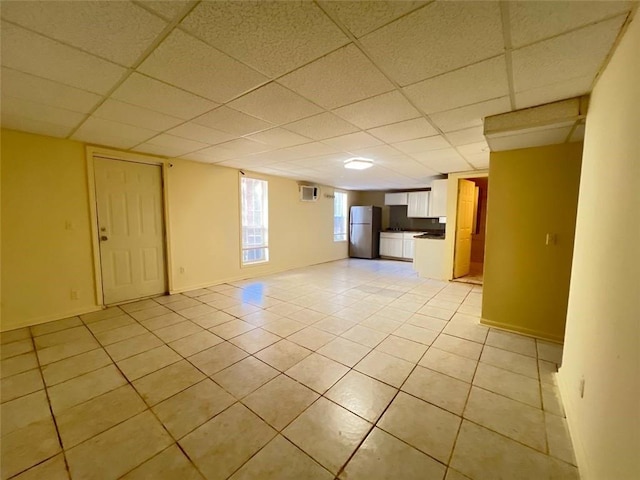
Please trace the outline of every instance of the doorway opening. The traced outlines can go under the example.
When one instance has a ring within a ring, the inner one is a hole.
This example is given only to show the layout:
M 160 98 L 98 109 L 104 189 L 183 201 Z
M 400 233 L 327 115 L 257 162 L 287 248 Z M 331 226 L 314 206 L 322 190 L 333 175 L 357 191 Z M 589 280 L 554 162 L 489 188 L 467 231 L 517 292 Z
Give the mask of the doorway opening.
M 479 285 L 483 285 L 484 258 L 488 193 L 489 181 L 488 177 L 473 177 L 475 178 L 459 179 L 458 190 L 455 247 L 454 252 L 454 262 L 453 281 Z
M 100 279 L 103 305 L 112 305 L 167 293 L 167 277 L 166 273 L 163 186 L 161 165 L 93 156 Z

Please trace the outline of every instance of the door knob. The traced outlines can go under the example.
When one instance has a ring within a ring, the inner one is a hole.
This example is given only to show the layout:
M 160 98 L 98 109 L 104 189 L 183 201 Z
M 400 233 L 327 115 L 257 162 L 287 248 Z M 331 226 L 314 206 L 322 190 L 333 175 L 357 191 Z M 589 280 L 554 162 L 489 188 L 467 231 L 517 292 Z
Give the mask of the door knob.
M 108 239 L 108 237 L 104 235 L 103 234 L 100 238 L 101 241 L 107 241 Z

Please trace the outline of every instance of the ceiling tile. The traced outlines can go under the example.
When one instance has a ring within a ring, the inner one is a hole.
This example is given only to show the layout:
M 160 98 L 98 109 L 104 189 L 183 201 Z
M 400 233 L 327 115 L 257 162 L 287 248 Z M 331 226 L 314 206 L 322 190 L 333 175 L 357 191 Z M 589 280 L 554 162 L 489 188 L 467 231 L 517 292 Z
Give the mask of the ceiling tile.
M 203 115 L 193 120 L 194 123 L 209 127 L 240 136 L 253 133 L 273 127 L 273 124 L 264 121 L 230 108 L 224 106 Z
M 235 157 L 236 155 L 233 151 L 227 150 L 216 145 L 196 152 L 193 152 L 183 156 L 185 158 L 193 160 L 201 161 L 207 163 L 218 163 Z
M 484 154 L 489 154 L 489 147 L 485 139 L 481 141 L 474 143 L 461 146 L 458 147 L 457 150 L 463 157 L 467 158 L 468 156 L 472 156 Z
M 222 148 L 231 152 L 236 156 L 267 151 L 272 149 L 270 146 L 254 141 L 243 138 L 240 138 L 218 145 Z
M 305 143 L 311 143 L 310 139 L 289 131 L 282 128 L 275 128 L 273 129 L 264 131 L 250 135 L 245 138 L 263 143 L 272 146 L 281 148 L 288 147 Z
M 444 132 L 448 132 L 483 125 L 483 117 L 496 114 L 511 111 L 509 97 L 505 97 L 500 98 L 443 112 L 436 113 L 430 115 L 431 120 Z
M 162 146 L 157 145 L 146 142 L 131 149 L 132 151 L 172 158 L 181 156 L 181 149 L 177 148 Z
M 78 129 L 73 135 L 71 139 L 83 141 L 90 143 L 128 149 L 156 135 L 156 131 L 111 121 L 95 117 L 89 117 Z
M 63 127 L 72 128 L 78 125 L 86 116 L 85 114 L 22 99 L 5 96 L 3 87 L 1 107 L 2 115 L 27 117 L 31 119 L 53 124 L 58 124 Z
M 275 124 L 282 124 L 292 122 L 299 119 L 320 113 L 322 109 L 302 97 L 280 85 L 275 83 L 270 83 L 231 102 L 227 105 L 235 109 Z
M 186 139 L 176 136 L 164 133 L 154 137 L 147 142 L 148 143 L 160 146 L 171 147 L 171 148 L 183 150 L 181 155 L 208 147 L 209 146 L 205 143 Z
M 331 109 L 352 103 L 392 90 L 394 86 L 355 45 L 351 44 L 295 71 L 277 81 L 303 96 L 326 108 Z
M 412 139 L 436 135 L 439 132 L 423 117 L 374 128 L 367 131 L 369 133 L 388 143 L 399 142 Z
M 111 96 L 113 98 L 186 120 L 202 114 L 219 106 L 219 104 L 151 78 L 134 72 L 131 76 L 126 79 Z
M 12 129 L 37 134 L 63 138 L 68 136 L 73 130 L 73 128 L 55 123 L 49 123 L 41 120 L 29 118 L 21 115 L 9 114 L 8 112 L 2 111 L 1 120 L 2 124 L 2 128 Z
M 49 37 L 122 65 L 132 66 L 147 49 L 166 26 L 166 22 L 133 3 L 124 1 L 114 2 L 86 1 L 82 2 L 62 1 L 26 1 L 22 2 L 3 2 L 1 17 Z
M 556 83 L 539 87 L 524 91 L 515 93 L 515 103 L 517 109 L 532 107 L 579 96 L 589 93 L 594 79 L 589 75 L 584 77 L 573 78 Z
M 394 123 L 401 121 L 419 117 L 420 113 L 397 91 L 393 91 L 336 109 L 334 113 L 361 128 L 366 129 Z
M 393 147 L 402 152 L 410 155 L 414 153 L 440 149 L 450 147 L 450 145 L 445 138 L 440 135 L 436 135 L 431 137 L 416 139 L 392 144 Z
M 264 76 L 203 42 L 178 30 L 174 30 L 151 54 L 139 67 L 140 71 L 163 81 L 220 103 L 225 102 L 254 88 L 268 79 Z
M 394 79 L 403 86 L 453 70 L 500 54 L 504 51 L 500 9 L 498 1 L 489 2 L 434 2 L 360 39 L 363 45 L 377 63 Z
M 538 87 L 552 84 L 578 77 L 595 77 L 612 47 L 626 16 L 621 16 L 517 50 L 512 51 L 514 86 L 516 92 L 528 90 Z
M 634 2 L 628 1 L 566 1 L 562 2 L 518 1 L 510 1 L 509 6 L 509 14 L 512 44 L 515 48 L 572 30 L 598 21 L 610 16 L 630 11 Z
M 162 131 L 175 126 L 183 122 L 183 120 L 178 118 L 169 116 L 141 107 L 116 100 L 107 99 L 93 114 L 96 117 L 105 119 L 129 125 L 132 125 L 157 131 Z
M 299 154 L 294 152 L 288 151 L 284 149 L 275 150 L 253 154 L 245 157 L 245 158 L 263 162 L 264 163 L 271 163 L 282 162 L 299 158 Z
M 228 133 L 206 127 L 192 122 L 189 122 L 170 129 L 167 133 L 183 138 L 205 143 L 209 145 L 214 145 L 235 139 L 235 136 Z
M 378 146 L 370 147 L 351 151 L 354 155 L 377 160 L 386 158 L 390 158 L 397 157 L 402 155 L 399 151 L 392 147 L 388 145 L 382 145 Z
M 358 132 L 341 136 L 325 140 L 323 142 L 339 150 L 349 151 L 359 149 L 370 147 L 382 144 L 383 142 L 372 136 L 364 132 Z
M 508 95 L 509 91 L 505 58 L 502 54 L 501 56 L 459 69 L 418 83 L 407 87 L 404 90 L 417 106 L 427 113 L 444 111 L 479 102 Z
M 490 164 L 490 153 L 488 151 L 482 154 L 472 155 L 464 158 L 476 169 L 485 169 L 489 168 Z
M 357 37 L 359 37 L 376 29 L 419 7 L 428 3 L 428 1 L 399 1 L 395 0 L 387 1 L 383 1 L 379 0 L 367 2 L 357 1 L 328 1 L 322 0 L 321 5 L 341 22 Z
M 455 146 L 464 145 L 480 142 L 485 140 L 483 130 L 483 126 L 477 126 L 466 129 L 450 132 L 445 135 L 451 144 Z
M 316 142 L 309 143 L 300 145 L 286 148 L 285 151 L 296 156 L 296 158 L 304 158 L 323 155 L 336 153 L 338 150 L 332 146 L 328 145 L 324 143 Z
M 159 1 L 151 0 L 143 0 L 142 4 L 146 7 L 152 10 L 157 14 L 168 20 L 172 20 L 184 11 L 189 4 L 193 3 L 192 0 L 163 0 Z
M 423 164 L 435 171 L 442 173 L 447 173 L 467 171 L 472 169 L 469 163 L 453 149 L 444 149 L 431 152 L 426 152 L 417 159 Z
M 2 21 L 2 65 L 21 71 L 93 92 L 103 94 L 107 93 L 126 72 L 125 68 L 80 51 L 8 23 Z
M 283 128 L 316 140 L 321 140 L 358 131 L 358 128 L 333 114 L 329 112 L 326 112 L 291 123 L 284 125 Z
M 273 78 L 279 76 L 315 59 L 347 43 L 348 39 L 336 25 L 312 2 L 287 2 L 267 0 L 263 1 L 229 1 L 201 2 L 182 23 L 183 27 L 219 49 Z
M 2 94 L 13 97 L 32 101 L 83 113 L 89 113 L 102 97 L 96 94 L 85 91 L 56 82 L 31 75 L 7 68 L 2 68 Z

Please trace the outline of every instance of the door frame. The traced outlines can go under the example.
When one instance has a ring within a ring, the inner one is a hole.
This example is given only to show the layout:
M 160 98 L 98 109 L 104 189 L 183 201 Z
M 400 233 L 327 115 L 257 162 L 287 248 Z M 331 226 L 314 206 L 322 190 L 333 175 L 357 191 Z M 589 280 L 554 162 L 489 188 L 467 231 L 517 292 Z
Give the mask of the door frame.
M 163 220 L 164 224 L 163 228 L 165 275 L 165 280 L 168 292 L 172 292 L 173 285 L 170 267 L 172 265 L 169 229 L 168 178 L 168 169 L 173 166 L 166 158 L 121 151 L 93 146 L 86 146 L 87 183 L 89 204 L 93 262 L 94 271 L 95 299 L 97 306 L 105 307 L 102 280 L 102 267 L 100 254 L 99 233 L 97 209 L 97 197 L 94 162 L 96 158 L 108 159 L 153 165 L 161 167 Z
M 448 280 L 454 280 L 454 262 L 456 235 L 455 229 L 457 224 L 458 193 L 458 179 L 464 179 L 473 180 L 474 178 L 489 177 L 489 169 L 482 170 L 454 173 L 448 175 L 447 192 L 447 233 L 445 238 L 446 260 L 446 270 L 448 273 Z

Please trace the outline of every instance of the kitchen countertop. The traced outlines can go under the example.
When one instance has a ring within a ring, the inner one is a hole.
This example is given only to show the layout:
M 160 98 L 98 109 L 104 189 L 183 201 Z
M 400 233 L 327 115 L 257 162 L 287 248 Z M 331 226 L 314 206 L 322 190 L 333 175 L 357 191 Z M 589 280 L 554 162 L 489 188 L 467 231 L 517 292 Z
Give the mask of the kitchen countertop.
M 424 234 L 414 236 L 414 238 L 419 239 L 431 239 L 442 240 L 446 239 L 444 234 L 430 234 L 426 233 Z

